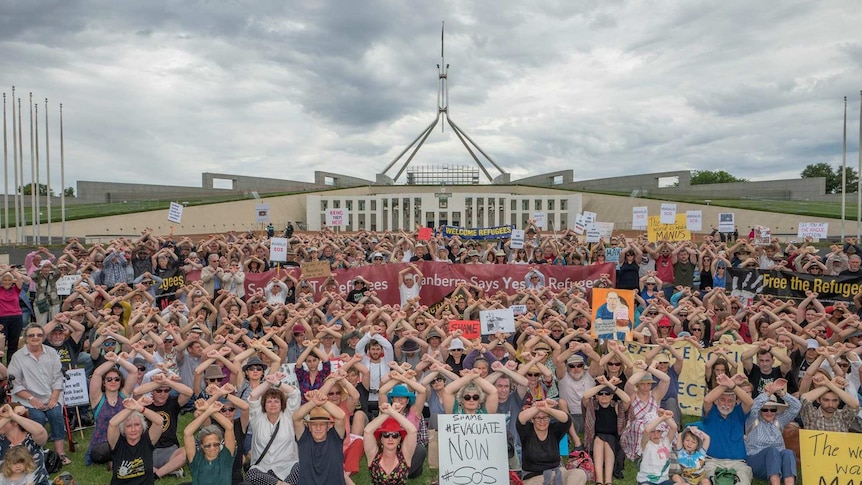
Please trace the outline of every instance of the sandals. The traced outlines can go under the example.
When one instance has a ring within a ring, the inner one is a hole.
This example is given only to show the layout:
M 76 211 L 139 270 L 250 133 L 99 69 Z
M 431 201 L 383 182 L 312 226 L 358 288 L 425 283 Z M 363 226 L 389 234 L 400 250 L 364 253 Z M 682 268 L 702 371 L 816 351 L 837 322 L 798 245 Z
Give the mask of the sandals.
M 64 455 L 59 455 L 59 458 L 63 466 L 64 466 L 72 464 L 72 461 L 67 455 L 63 454 Z

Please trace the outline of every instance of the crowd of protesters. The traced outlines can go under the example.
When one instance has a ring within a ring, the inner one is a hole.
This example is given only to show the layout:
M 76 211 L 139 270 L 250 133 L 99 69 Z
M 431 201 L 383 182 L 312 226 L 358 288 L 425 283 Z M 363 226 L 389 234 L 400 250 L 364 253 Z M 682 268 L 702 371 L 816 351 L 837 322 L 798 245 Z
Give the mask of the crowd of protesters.
M 50 440 L 64 465 L 69 463 L 61 395 L 66 369 L 86 369 L 93 433 L 84 459 L 87 465 L 109 467 L 113 484 L 147 484 L 162 476 L 190 473 L 193 484 L 351 484 L 364 455 L 372 484 L 402 484 L 437 463 L 437 417 L 441 414 L 505 414 L 509 465 L 526 483 L 607 484 L 622 478 L 625 460 L 639 461 L 637 483 L 703 483 L 728 471 L 743 485 L 754 477 L 786 485 L 795 484 L 798 455 L 791 446 L 799 428 L 858 432 L 862 326 L 853 304 L 820 301 L 816 292 L 799 301 L 762 296 L 749 301 L 725 291 L 728 269 L 747 268 L 827 275 L 861 275 L 862 249 L 852 237 L 821 258 L 807 240 L 798 246 L 719 238 L 715 231 L 698 242 L 648 242 L 646 235 L 587 244 L 571 230 L 559 234 L 543 232 L 529 221 L 523 246 L 508 240 L 475 240 L 434 236 L 426 241 L 409 232 L 290 233 L 286 269 L 311 261 L 328 261 L 332 271 L 396 263 L 400 302 L 382 302 L 366 280 L 357 277 L 343 294 L 329 279 L 315 286 L 295 272 L 279 271 L 263 289 L 246 292 L 245 276 L 271 269 L 269 235 L 224 233 L 195 241 L 145 232 L 139 237 L 86 247 L 73 237 L 58 255 L 42 247 L 28 254 L 22 265 L 0 267 L 0 320 L 10 403 L 0 407 L 0 454 L 10 460 L 22 446 L 34 463 L 20 466 L 37 485 L 48 484 L 42 448 Z M 524 289 L 508 295 L 463 283 L 432 310 L 420 301 L 424 263 L 527 265 Z M 634 338 L 653 346 L 645 356 L 632 356 L 623 342 L 592 337 L 590 288 L 603 286 L 635 291 Z M 681 339 L 712 352 L 706 363 L 706 392 L 699 426 L 683 426 L 678 398 L 683 356 L 674 344 Z M 586 285 L 557 290 L 544 283 L 543 265 L 604 265 L 609 248 L 620 248 L 616 271 Z M 521 304 L 515 332 L 468 339 L 459 331 L 449 331 L 448 321 Z M 568 451 L 587 450 L 595 471 L 565 466 Z M 58 280 L 75 275 L 67 296 L 58 293 Z M 742 354 L 730 352 L 730 345 L 753 344 Z M 195 415 L 185 428 L 178 421 L 185 411 Z

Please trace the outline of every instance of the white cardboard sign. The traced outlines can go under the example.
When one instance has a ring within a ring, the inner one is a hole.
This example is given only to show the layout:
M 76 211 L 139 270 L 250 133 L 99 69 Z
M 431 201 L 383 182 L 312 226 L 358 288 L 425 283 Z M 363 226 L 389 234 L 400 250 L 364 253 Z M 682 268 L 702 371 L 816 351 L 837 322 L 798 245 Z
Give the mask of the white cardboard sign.
M 828 228 L 828 223 L 799 222 L 797 237 L 803 238 L 808 237 L 823 239 L 827 238 Z
M 87 380 L 85 373 L 85 369 L 70 369 L 65 372 L 69 378 L 64 381 L 64 389 L 63 396 L 65 405 L 69 407 L 89 404 L 89 396 Z
M 492 335 L 499 332 L 504 333 L 514 333 L 515 329 L 514 312 L 512 308 L 504 308 L 506 309 L 484 310 L 480 311 L 480 319 L 482 335 Z
M 734 221 L 735 217 L 734 213 L 719 213 L 719 224 L 718 229 L 720 233 L 732 233 L 735 229 L 735 223 Z
M 676 220 L 677 205 L 674 203 L 662 203 L 660 211 L 660 224 L 675 224 Z
M 63 296 L 67 296 L 72 293 L 73 285 L 77 281 L 81 278 L 79 275 L 66 275 L 59 278 L 56 283 L 57 294 Z
M 532 217 L 535 223 L 536 227 L 545 230 L 547 229 L 547 218 L 545 212 L 534 212 Z
M 702 211 L 699 210 L 695 211 L 686 211 L 686 223 L 688 231 L 702 231 Z
M 180 225 L 183 211 L 183 205 L 171 201 L 168 216 L 168 221 Z
M 342 227 L 346 225 L 346 213 L 345 209 L 329 209 L 326 213 L 326 225 L 332 227 Z
M 632 230 L 646 230 L 648 223 L 648 207 L 633 207 L 632 222 Z
M 524 248 L 525 240 L 525 231 L 521 229 L 513 229 L 511 235 L 510 248 L 515 249 L 520 249 Z
M 286 255 L 288 248 L 288 241 L 286 238 L 274 237 L 270 239 L 270 261 L 283 262 L 287 261 Z
M 509 472 L 506 442 L 506 433 L 505 414 L 476 414 L 472 415 L 442 414 L 438 416 L 439 450 L 439 484 L 444 485 L 485 484 L 498 484 L 509 483 Z
M 270 223 L 270 204 L 256 204 L 255 211 L 255 219 L 257 223 Z

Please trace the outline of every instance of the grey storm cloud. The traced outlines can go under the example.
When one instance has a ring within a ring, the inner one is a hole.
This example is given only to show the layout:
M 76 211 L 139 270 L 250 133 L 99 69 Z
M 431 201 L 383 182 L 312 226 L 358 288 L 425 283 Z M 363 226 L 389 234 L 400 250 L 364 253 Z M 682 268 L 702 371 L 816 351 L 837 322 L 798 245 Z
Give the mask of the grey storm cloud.
M 317 168 L 372 178 L 430 123 L 436 114 L 437 65 L 440 61 L 440 21 L 445 20 L 451 117 L 506 170 L 517 176 L 571 168 L 579 179 L 662 170 L 719 168 L 750 179 L 794 177 L 809 163 L 841 161 L 842 96 L 850 96 L 850 134 L 857 133 L 862 46 L 854 16 L 856 1 L 757 3 L 735 0 L 723 2 L 630 2 L 625 0 L 428 2 L 173 1 L 123 2 L 68 0 L 0 1 L 0 87 L 9 97 L 13 84 L 24 99 L 31 90 L 39 103 L 49 97 L 53 131 L 56 135 L 56 103 L 63 102 L 69 180 L 111 180 L 197 186 L 202 170 L 309 180 Z M 414 163 L 473 163 L 450 131 L 436 129 Z M 848 159 L 855 156 L 859 141 L 850 136 Z

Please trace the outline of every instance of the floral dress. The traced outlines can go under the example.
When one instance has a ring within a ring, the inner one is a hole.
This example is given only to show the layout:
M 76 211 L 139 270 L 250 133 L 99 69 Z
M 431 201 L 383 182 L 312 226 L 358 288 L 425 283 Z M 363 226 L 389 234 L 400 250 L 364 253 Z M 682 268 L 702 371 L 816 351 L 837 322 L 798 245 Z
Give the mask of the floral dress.
M 632 400 L 630 408 L 630 416 L 629 421 L 621 437 L 621 446 L 628 459 L 632 461 L 636 460 L 640 454 L 641 441 L 646 424 L 644 417 L 651 412 L 658 412 L 659 404 L 650 393 L 649 401 L 644 401 L 636 396 Z
M 369 467 L 369 473 L 372 485 L 405 485 L 407 482 L 409 468 L 399 448 L 397 453 L 398 463 L 391 473 L 387 473 L 381 466 L 380 461 L 383 453 L 378 453 Z

